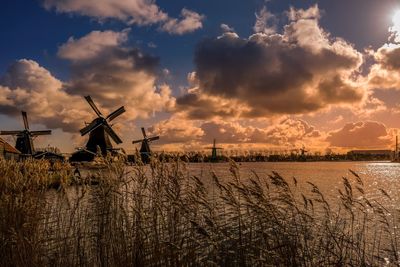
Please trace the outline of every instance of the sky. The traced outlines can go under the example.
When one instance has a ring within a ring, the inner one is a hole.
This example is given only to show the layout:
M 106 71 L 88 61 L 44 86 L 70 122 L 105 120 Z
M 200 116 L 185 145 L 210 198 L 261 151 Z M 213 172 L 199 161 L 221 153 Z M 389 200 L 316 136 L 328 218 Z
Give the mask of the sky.
M 388 0 L 289 1 L 283 0 L 156 1 L 152 0 L 39 0 L 35 1 L 4 0 L 0 12 L 0 130 L 16 130 L 22 127 L 21 109 L 27 111 L 32 130 L 52 129 L 52 136 L 36 138 L 36 147 L 56 146 L 66 153 L 86 144 L 87 136 L 80 136 L 79 130 L 96 117 L 83 96 L 90 95 L 103 113 L 108 114 L 123 105 L 127 112 L 113 121 L 113 127 L 124 142 L 121 146 L 129 152 L 137 148 L 131 141 L 141 138 L 140 127 L 145 127 L 149 135 L 160 135 L 161 139 L 153 143 L 154 150 L 203 150 L 216 138 L 218 144 L 228 150 L 290 150 L 305 147 L 311 151 L 323 153 L 329 151 L 343 152 L 353 149 L 392 149 L 400 122 L 400 1 Z M 14 142 L 13 137 L 7 137 L 7 141 Z

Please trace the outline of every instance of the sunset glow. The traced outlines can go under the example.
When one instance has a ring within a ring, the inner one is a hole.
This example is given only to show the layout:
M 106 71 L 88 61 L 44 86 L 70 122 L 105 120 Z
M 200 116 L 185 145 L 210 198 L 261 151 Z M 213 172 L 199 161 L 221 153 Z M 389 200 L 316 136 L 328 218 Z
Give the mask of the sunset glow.
M 400 125 L 399 117 L 400 96 L 399 53 L 400 11 L 393 1 L 355 1 L 345 5 L 326 2 L 300 2 L 293 5 L 286 1 L 272 1 L 262 4 L 255 1 L 243 3 L 217 16 L 211 4 L 189 1 L 185 6 L 138 0 L 125 1 L 111 0 L 99 4 L 91 1 L 84 5 L 78 0 L 48 0 L 29 5 L 31 10 L 24 21 L 16 21 L 17 15 L 3 18 L 3 38 L 0 69 L 0 115 L 3 130 L 19 128 L 21 110 L 27 111 L 33 128 L 48 128 L 54 131 L 52 136 L 37 137 L 39 147 L 55 146 L 68 153 L 85 145 L 86 139 L 79 136 L 79 130 L 93 119 L 93 114 L 83 97 L 89 94 L 105 114 L 122 105 L 127 109 L 113 125 L 123 141 L 119 146 L 132 153 L 137 147 L 130 142 L 141 137 L 141 126 L 150 134 L 163 137 L 153 144 L 156 151 L 171 150 L 202 150 L 216 138 L 221 146 L 229 150 L 252 151 L 284 151 L 305 146 L 313 152 L 337 151 L 344 152 L 353 149 L 393 149 L 395 133 Z M 7 12 L 17 14 L 19 7 L 10 5 Z M 36 17 L 43 18 L 44 26 L 38 23 Z M 13 144 L 12 137 L 4 137 Z M 30 43 L 28 49 L 21 46 Z

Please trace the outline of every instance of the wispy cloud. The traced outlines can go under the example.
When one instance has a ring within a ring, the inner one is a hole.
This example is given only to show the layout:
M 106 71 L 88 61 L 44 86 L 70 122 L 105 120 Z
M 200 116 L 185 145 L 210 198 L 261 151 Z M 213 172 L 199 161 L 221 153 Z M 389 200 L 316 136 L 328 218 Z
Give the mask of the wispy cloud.
M 182 34 L 192 32 L 202 27 L 202 22 L 204 16 L 185 8 L 182 9 L 181 15 L 181 19 L 172 18 L 158 6 L 154 0 L 105 0 L 101 1 L 95 0 L 87 0 L 83 1 L 79 0 L 43 0 L 43 6 L 49 10 L 54 9 L 58 12 L 65 13 L 72 13 L 90 17 L 103 21 L 109 19 L 115 19 L 124 22 L 129 25 L 135 24 L 138 25 L 145 25 L 160 24 L 160 30 L 161 29 L 171 34 Z

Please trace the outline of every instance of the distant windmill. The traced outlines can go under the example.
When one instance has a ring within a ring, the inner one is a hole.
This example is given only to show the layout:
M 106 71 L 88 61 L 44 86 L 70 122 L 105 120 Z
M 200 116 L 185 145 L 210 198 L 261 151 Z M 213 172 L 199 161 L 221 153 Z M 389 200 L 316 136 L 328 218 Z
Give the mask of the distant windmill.
M 304 154 L 310 151 L 306 150 L 304 144 L 300 150 L 302 158 L 303 157 L 306 155 Z
M 216 140 L 214 137 L 213 142 L 213 146 L 211 147 L 206 148 L 206 149 L 210 149 L 212 150 L 211 161 L 217 161 L 217 150 L 221 150 L 224 148 L 216 147 Z
M 113 151 L 113 147 L 110 138 L 117 144 L 123 143 L 122 141 L 115 132 L 112 127 L 109 123 L 126 111 L 125 110 L 124 106 L 122 106 L 116 110 L 105 117 L 103 115 L 97 107 L 90 96 L 85 96 L 86 101 L 87 101 L 97 116 L 93 121 L 80 130 L 81 136 L 83 136 L 89 133 L 89 139 L 86 145 L 86 149 L 75 152 L 72 156 L 70 160 L 73 161 L 92 161 L 97 151 L 97 147 L 100 147 L 102 155 L 106 155 L 108 151 Z
M 35 151 L 33 143 L 33 139 L 38 136 L 43 135 L 51 135 L 51 130 L 35 131 L 30 131 L 28 122 L 27 113 L 24 111 L 22 111 L 22 115 L 24 124 L 24 130 L 14 131 L 0 131 L 0 135 L 12 135 L 17 137 L 15 146 L 22 154 L 27 156 L 31 156 L 35 154 Z
M 142 162 L 145 163 L 149 163 L 150 159 L 151 151 L 150 146 L 150 142 L 157 140 L 159 140 L 159 136 L 149 137 L 147 137 L 145 130 L 146 129 L 142 127 L 141 130 L 143 135 L 143 139 L 136 140 L 132 142 L 132 144 L 141 143 L 140 153 Z

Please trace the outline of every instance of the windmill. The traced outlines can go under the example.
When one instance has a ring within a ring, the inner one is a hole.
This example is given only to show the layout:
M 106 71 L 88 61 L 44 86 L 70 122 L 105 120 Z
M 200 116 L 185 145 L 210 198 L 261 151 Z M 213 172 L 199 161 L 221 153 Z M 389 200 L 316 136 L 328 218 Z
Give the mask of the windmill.
M 143 163 L 149 163 L 150 159 L 151 152 L 150 147 L 150 142 L 157 140 L 159 140 L 159 136 L 147 137 L 147 135 L 145 130 L 142 126 L 141 130 L 143 135 L 143 139 L 136 140 L 132 142 L 132 144 L 141 143 L 141 147 L 139 151 L 141 156 L 141 159 Z
M 304 154 L 310 151 L 306 150 L 304 144 L 300 150 L 301 156 L 302 157 L 303 157 L 306 155 Z
M 124 106 L 122 106 L 116 110 L 105 117 L 100 111 L 95 104 L 90 96 L 85 96 L 86 101 L 87 101 L 97 116 L 93 121 L 80 130 L 81 136 L 84 136 L 89 133 L 89 139 L 86 145 L 86 149 L 81 149 L 73 154 L 70 159 L 70 161 L 89 161 L 93 160 L 97 152 L 97 148 L 100 147 L 102 155 L 106 155 L 108 151 L 113 153 L 115 150 L 112 145 L 110 138 L 117 144 L 123 143 L 122 141 L 115 132 L 112 128 L 110 122 L 125 112 Z
M 211 161 L 215 162 L 216 160 L 217 162 L 217 150 L 221 150 L 224 148 L 216 147 L 216 140 L 214 137 L 213 142 L 213 146 L 211 147 L 206 148 L 206 149 L 210 149 L 212 150 Z
M 34 138 L 38 136 L 45 135 L 51 135 L 51 130 L 33 131 L 30 130 L 26 111 L 22 111 L 22 115 L 24 124 L 24 130 L 10 131 L 0 131 L 0 135 L 10 135 L 15 136 L 17 137 L 15 146 L 17 150 L 18 150 L 25 156 L 33 156 L 35 153 L 35 151 L 33 143 Z

